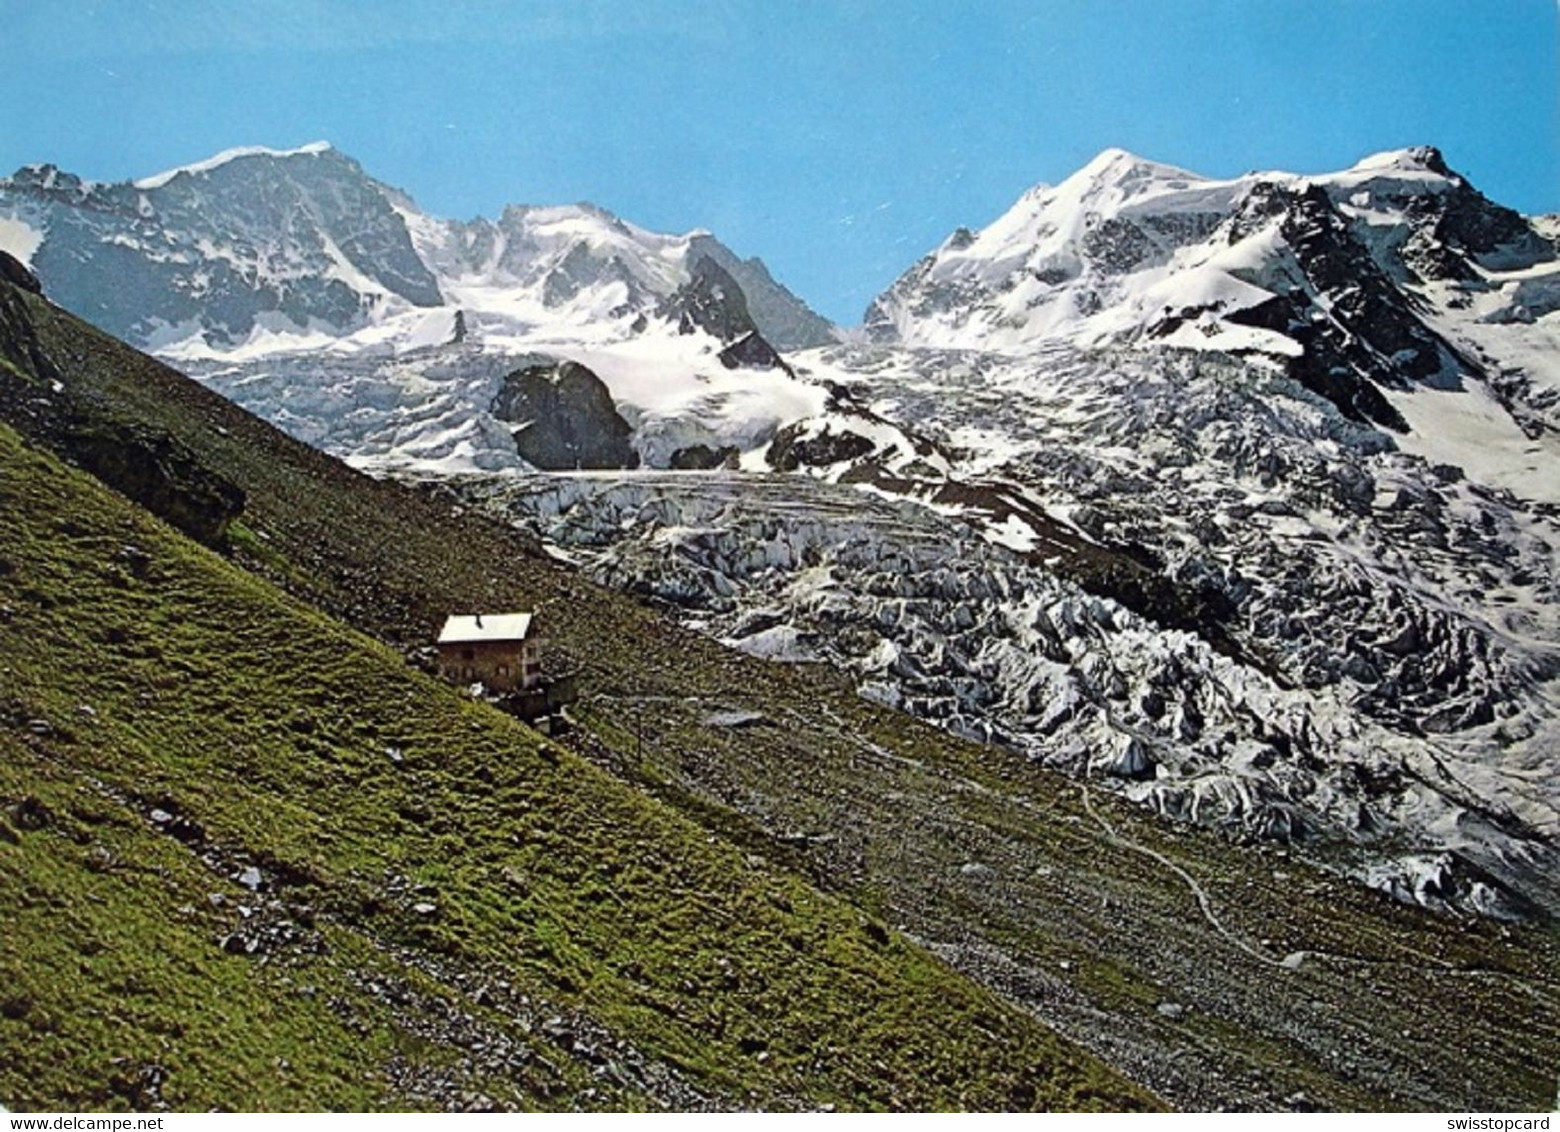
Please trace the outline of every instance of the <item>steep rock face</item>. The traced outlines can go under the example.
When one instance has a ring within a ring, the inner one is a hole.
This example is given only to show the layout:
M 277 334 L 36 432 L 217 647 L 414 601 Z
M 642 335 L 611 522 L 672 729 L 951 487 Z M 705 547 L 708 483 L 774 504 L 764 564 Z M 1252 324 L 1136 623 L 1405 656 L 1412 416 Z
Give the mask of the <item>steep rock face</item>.
M 0 279 L 36 294 L 42 294 L 41 283 L 33 272 L 15 258 L 4 251 L 0 249 Z
M 133 183 L 91 184 L 48 165 L 29 167 L 0 182 L 0 210 L 42 234 L 31 264 L 57 301 L 114 334 L 150 344 L 197 326 L 216 345 L 245 340 L 259 327 L 275 330 L 319 324 L 344 330 L 359 327 L 382 305 L 433 306 L 442 301 L 438 283 L 418 258 L 402 217 L 353 160 L 318 144 L 295 151 L 236 151 L 200 164 Z
M 1053 344 L 1027 355 L 853 347 L 808 356 L 804 363 L 829 394 L 817 413 L 780 429 L 764 452 L 770 467 L 869 491 L 855 510 L 848 493 L 777 481 L 685 484 L 643 473 L 616 483 L 546 484 L 508 512 L 593 562 L 601 579 L 663 601 L 737 647 L 775 659 L 826 659 L 856 674 L 863 693 L 965 734 L 1012 746 L 1074 773 L 1103 775 L 1130 796 L 1178 819 L 1227 825 L 1322 855 L 1383 890 L 1423 903 L 1515 917 L 1560 908 L 1560 895 L 1539 876 L 1560 849 L 1560 804 L 1551 788 L 1531 788 L 1533 766 L 1553 766 L 1558 720 L 1543 691 L 1560 679 L 1560 599 L 1553 582 L 1559 537 L 1549 508 L 1441 464 L 1398 450 L 1390 434 L 1349 416 L 1301 383 L 1225 354 L 1175 349 L 1089 352 Z M 1040 619 L 1027 601 L 1055 587 L 1101 605 Z M 1469 391 L 1430 389 L 1421 396 L 1463 398 Z
M 680 334 L 689 334 L 701 330 L 723 342 L 732 342 L 757 332 L 742 289 L 731 274 L 706 255 L 692 260 L 689 280 L 667 298 L 657 313 L 676 324 Z
M 887 346 L 837 346 L 796 358 L 796 371 L 720 364 L 763 336 L 724 338 L 756 318 L 732 268 L 689 264 L 694 237 L 656 237 L 590 207 L 509 210 L 499 225 L 429 226 L 400 202 L 416 246 L 467 317 L 461 343 L 448 317 L 427 319 L 419 353 L 299 353 L 241 364 L 215 357 L 204 380 L 306 439 L 378 472 L 495 473 L 628 463 L 624 431 L 642 463 L 659 468 L 785 468 L 793 477 L 685 476 L 678 491 L 781 494 L 764 517 L 675 495 L 648 475 L 541 532 L 574 549 L 589 548 L 604 579 L 665 601 L 735 646 L 773 658 L 826 658 L 856 674 L 863 691 L 961 733 L 991 739 L 1078 774 L 1098 774 L 1161 813 L 1353 856 L 1340 866 L 1411 899 L 1516 915 L 1560 839 L 1554 777 L 1560 600 L 1554 586 L 1560 282 L 1553 223 L 1527 221 L 1485 201 L 1432 154 L 1407 151 L 1318 179 L 1266 174 L 1219 182 L 1112 153 L 1061 187 L 1034 191 L 985 232 L 958 231 L 876 307 Z M 901 505 L 869 523 L 816 521 L 853 497 L 813 494 L 812 479 Z M 605 386 L 559 397 L 562 356 L 585 362 Z M 1023 601 L 1066 594 L 1065 610 L 1041 622 Z M 1540 904 L 1560 907 L 1540 877 Z
M 791 472 L 801 467 L 826 468 L 856 460 L 873 452 L 877 445 L 867 437 L 843 427 L 837 429 L 828 423 L 820 424 L 804 420 L 788 426 L 779 432 L 766 452 L 766 462 L 778 471 Z
M 1480 282 L 1479 269 L 1494 271 L 1528 268 L 1554 256 L 1553 240 L 1544 238 L 1531 222 L 1515 211 L 1495 203 L 1448 166 L 1441 152 L 1433 147 L 1416 147 L 1377 161 L 1377 166 L 1390 175 L 1378 182 L 1372 195 L 1377 202 L 1400 211 L 1405 227 L 1395 252 L 1411 278 L 1423 283 L 1438 281 Z M 1436 192 L 1423 191 L 1427 181 L 1402 178 L 1402 174 L 1416 171 L 1445 180 Z
M 657 315 L 675 324 L 679 334 L 705 333 L 725 344 L 716 357 L 727 368 L 790 369 L 776 350 L 763 336 L 750 312 L 746 295 L 737 280 L 712 257 L 700 254 L 693 260 L 690 278 L 658 306 Z
M 745 368 L 768 369 L 778 368 L 792 373 L 789 366 L 775 349 L 756 330 L 742 336 L 720 351 L 716 358 L 728 369 Z
M 78 464 L 108 486 L 203 544 L 219 548 L 226 544 L 229 526 L 243 512 L 245 497 L 242 490 L 222 476 L 209 469 L 173 438 L 130 426 L 90 419 L 72 421 L 64 435 L 63 450 Z
M 9 364 L 19 374 L 32 376 L 44 382 L 56 382 L 60 376 L 57 366 L 42 349 L 22 300 L 10 287 L 0 283 L 0 360 Z
M 837 336 L 834 327 L 773 278 L 763 261 L 756 257 L 741 259 L 712 236 L 698 235 L 690 240 L 689 253 L 690 259 L 707 258 L 727 272 L 742 290 L 755 326 L 761 329 L 762 336 L 778 350 L 798 350 L 833 344 Z
M 632 429 L 618 413 L 605 383 L 586 367 L 567 360 L 558 364 L 538 365 L 516 371 L 505 378 L 491 410 L 496 418 L 518 424 L 513 433 L 517 453 L 530 464 L 542 470 L 636 468 L 640 460 L 629 440 Z
M 674 470 L 712 470 L 717 469 L 736 470 L 740 456 L 740 450 L 734 446 L 727 446 L 716 448 L 703 444 L 697 444 L 678 449 L 671 454 L 668 467 Z
M 1213 824 L 1296 847 L 1410 899 L 1513 919 L 1560 907 L 1560 893 L 1546 873 L 1560 856 L 1551 833 L 1554 807 L 1530 797 L 1521 768 L 1532 753 L 1510 752 L 1511 776 L 1500 782 L 1499 758 L 1480 764 L 1468 742 L 1424 738 L 1347 707 L 1353 686 L 1335 681 L 1304 687 L 1219 652 L 1190 632 L 1168 632 L 1113 602 L 1090 595 L 1028 555 L 927 508 L 812 480 L 698 479 L 653 472 L 621 477 L 504 478 L 471 483 L 467 495 L 570 551 L 604 582 L 660 601 L 741 650 L 778 660 L 827 660 L 855 676 L 862 693 L 969 737 L 1013 747 L 1059 769 L 1116 782 L 1121 791 L 1173 818 Z M 1357 603 L 1352 612 L 1364 636 L 1390 630 L 1403 605 L 1379 623 Z M 1442 879 L 1428 889 L 1419 880 L 1429 859 L 1443 860 Z M 1484 673 L 1533 663 L 1529 659 L 1488 657 Z M 1483 783 L 1477 797 L 1457 782 L 1469 775 Z

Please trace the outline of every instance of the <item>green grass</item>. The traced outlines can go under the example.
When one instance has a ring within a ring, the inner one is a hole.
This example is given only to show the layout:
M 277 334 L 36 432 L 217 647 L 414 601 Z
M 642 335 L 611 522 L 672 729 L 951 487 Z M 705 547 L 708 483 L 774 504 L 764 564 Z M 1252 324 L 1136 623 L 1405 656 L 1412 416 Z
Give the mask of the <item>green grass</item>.
M 871 955 L 885 925 L 899 926 L 995 993 L 1111 1058 L 1129 1074 L 1185 1107 L 1283 1107 L 1297 1091 L 1319 1107 L 1514 1110 L 1550 1104 L 1560 1052 L 1560 950 L 1552 925 L 1508 927 L 1426 915 L 1269 850 L 1154 818 L 1096 792 L 1093 803 L 1124 835 L 1173 859 L 1202 883 L 1225 923 L 1251 946 L 1276 956 L 1307 948 L 1334 955 L 1281 974 L 1215 932 L 1178 876 L 1109 840 L 1082 807 L 1076 784 L 1004 752 L 968 743 L 858 699 L 849 680 L 816 666 L 775 665 L 739 655 L 542 557 L 524 536 L 442 499 L 363 477 L 36 298 L 0 289 L 0 340 L 7 310 L 20 312 L 66 388 L 0 365 L 0 418 L 54 451 L 70 449 L 37 406 L 168 434 L 207 468 L 243 488 L 249 503 L 232 532 L 231 561 L 304 602 L 286 608 L 352 644 L 350 665 L 329 649 L 303 657 L 240 625 L 195 657 L 159 650 L 179 621 L 138 606 L 77 679 L 94 688 L 116 665 L 150 665 L 151 687 L 134 687 L 133 723 L 115 715 L 107 771 L 74 747 L 65 766 L 112 784 L 155 772 L 179 800 L 222 811 L 226 842 L 296 870 L 347 975 L 427 983 L 492 1030 L 535 1051 L 523 1096 L 538 1105 L 638 1103 L 644 1090 L 585 1082 L 579 1061 L 537 1032 L 550 1009 L 588 1008 L 654 1051 L 657 1065 L 683 1064 L 716 1103 L 1021 1104 L 974 1060 L 962 1069 L 980 1084 L 899 1089 L 909 1063 L 865 1053 L 863 1042 L 902 1047 L 902 1032 L 945 1027 L 950 1058 L 983 1050 L 966 983 L 946 1008 L 936 995 L 910 996 L 860 1018 L 846 1007 L 867 983 L 795 976 L 763 992 L 802 1037 L 759 1051 L 743 1029 L 757 1014 L 724 1007 L 720 918 L 691 952 L 663 950 L 655 937 L 613 954 L 616 876 L 636 884 L 632 924 L 664 905 L 666 925 L 698 924 L 752 890 L 761 913 L 742 944 L 830 965 L 839 953 L 808 926 L 827 910 L 848 954 Z M 448 611 L 540 607 L 555 655 L 581 667 L 581 730 L 566 741 L 628 784 L 599 798 L 657 799 L 648 814 L 677 813 L 669 859 L 704 862 L 686 875 L 643 864 L 623 836 L 588 837 L 575 823 L 636 822 L 588 792 L 580 805 L 553 804 L 559 768 L 534 764 L 535 737 L 519 730 L 518 753 L 484 768 L 456 706 L 408 709 L 392 726 L 378 676 L 351 678 L 371 637 L 384 672 L 413 678 L 394 658 L 426 645 Z M 476 1061 L 468 1072 L 427 1024 L 438 1005 L 388 1007 L 359 989 L 341 993 L 353 1011 L 338 1050 L 379 1077 L 370 1089 L 387 1104 L 427 1103 L 425 1064 L 505 1103 L 522 1103 Z M 80 625 L 28 643 L 39 699 L 52 695 L 51 665 L 75 666 Z M 512 996 L 471 1004 L 519 967 L 535 1008 L 528 1037 Z M 412 743 L 392 787 L 374 753 L 420 736 L 450 753 L 442 765 Z M 87 747 L 97 741 L 63 685 L 50 709 Z M 431 919 L 407 914 L 416 880 L 436 886 L 447 914 Z M 279 664 L 240 697 L 224 687 L 231 648 L 248 672 Z M 761 711 L 763 724 L 734 730 L 703 722 L 712 707 Z M 878 955 L 907 981 L 950 978 L 944 967 Z M 59 759 L 67 748 L 28 733 L 22 712 L 0 730 Z M 84 579 L 97 579 L 105 545 L 76 548 Z M 382 1048 L 358 1058 L 362 1025 L 389 1027 Z M 828 1053 L 818 1027 L 839 1021 L 848 1056 Z M 798 875 L 834 895 L 797 904 Z M 635 758 L 634 705 L 645 714 L 645 757 Z M 641 950 L 673 965 L 669 982 L 645 967 Z M 605 859 L 621 868 L 609 884 L 590 871 Z M 1168 1000 L 1188 1007 L 1178 1020 L 1157 1013 Z M 23 648 L 0 621 L 0 649 Z M 516 823 L 520 842 L 484 830 Z M 973 861 L 991 869 L 986 880 L 962 872 Z
M 89 480 L 0 428 L 0 605 L 3 609 L 0 796 L 10 807 L 0 851 L 7 929 L 0 939 L 0 1098 L 14 1108 L 167 1104 L 177 1107 L 353 1107 L 439 1103 L 404 1084 L 430 1075 L 511 1104 L 641 1106 L 654 1101 L 633 1085 L 596 1080 L 589 1059 L 474 998 L 478 986 L 504 981 L 546 1010 L 580 1015 L 719 1104 L 879 1107 L 1140 1107 L 1149 1096 L 898 937 L 869 932 L 861 912 L 732 846 L 504 716 L 409 668 L 399 656 L 181 538 Z M 427 1033 L 427 1011 L 363 989 L 392 979 L 411 980 L 523 1051 L 534 1074 L 465 1069 L 458 1044 Z M 251 955 L 227 954 L 221 943 L 245 922 L 237 908 L 289 926 L 297 938 Z M 154 807 L 201 825 L 197 845 L 156 831 Z M 231 878 L 252 862 L 274 889 L 251 895 Z

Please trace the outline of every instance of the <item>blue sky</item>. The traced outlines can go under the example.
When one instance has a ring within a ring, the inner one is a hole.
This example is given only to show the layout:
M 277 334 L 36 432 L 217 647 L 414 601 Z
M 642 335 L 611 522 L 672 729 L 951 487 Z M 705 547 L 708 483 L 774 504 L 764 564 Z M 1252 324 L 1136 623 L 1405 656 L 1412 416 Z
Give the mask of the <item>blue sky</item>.
M 5 49 L 0 75 L 0 170 L 42 160 L 99 180 L 142 176 L 240 144 L 289 147 L 324 137 L 439 216 L 496 215 L 504 203 L 596 202 L 645 227 L 675 231 L 707 226 L 740 253 L 761 255 L 779 278 L 828 316 L 853 324 L 870 298 L 956 226 L 987 224 L 1035 181 L 1056 182 L 1110 145 L 1214 176 L 1267 167 L 1324 172 L 1380 149 L 1432 143 L 1491 197 L 1527 212 L 1560 211 L 1560 10 L 1554 0 L 964 0 L 892 3 L 660 0 L 545 2 L 384 0 L 0 0 Z

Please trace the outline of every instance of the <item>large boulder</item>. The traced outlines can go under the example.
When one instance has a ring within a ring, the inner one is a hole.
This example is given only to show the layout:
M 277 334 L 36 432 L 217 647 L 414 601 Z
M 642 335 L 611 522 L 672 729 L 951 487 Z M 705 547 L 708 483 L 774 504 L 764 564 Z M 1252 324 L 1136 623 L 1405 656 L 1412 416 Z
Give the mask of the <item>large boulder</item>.
M 516 424 L 512 432 L 519 456 L 541 470 L 622 469 L 638 467 L 640 458 L 630 442 L 632 428 L 617 410 L 606 384 L 586 366 L 570 361 L 532 365 L 508 374 L 491 408 L 495 418 Z

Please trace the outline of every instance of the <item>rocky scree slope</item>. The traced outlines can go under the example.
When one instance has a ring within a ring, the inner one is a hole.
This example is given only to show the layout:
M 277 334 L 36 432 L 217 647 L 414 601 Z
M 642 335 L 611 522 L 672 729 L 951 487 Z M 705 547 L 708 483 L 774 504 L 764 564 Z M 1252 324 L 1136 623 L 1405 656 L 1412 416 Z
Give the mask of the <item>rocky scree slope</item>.
M 0 366 L 0 409 L 22 431 L 55 448 L 47 405 L 56 400 L 166 436 L 244 494 L 244 512 L 228 533 L 231 560 L 412 657 L 450 609 L 542 605 L 559 660 L 581 668 L 579 753 L 745 851 L 749 867 L 801 873 L 873 912 L 865 920 L 902 927 L 966 973 L 1184 1107 L 1528 1107 L 1544 1102 L 1559 1035 L 1553 937 L 1544 930 L 1435 918 L 1333 880 L 1279 849 L 1238 850 L 1217 834 L 1153 822 L 1018 756 L 965 742 L 859 698 L 852 686 L 813 666 L 775 665 L 723 647 L 542 557 L 514 528 L 487 523 L 440 488 L 427 496 L 362 477 L 23 291 L 8 291 L 31 353 L 53 368 L 48 378 L 23 365 Z M 39 678 L 50 728 L 70 722 L 80 698 Z M 426 807 L 433 835 L 466 828 L 453 811 L 472 803 L 452 780 L 455 802 Z M 329 741 L 364 714 L 356 707 L 315 723 Z M 387 880 L 388 905 L 430 901 Z M 460 985 L 492 999 L 507 990 L 485 979 Z M 343 768 L 383 755 L 372 747 L 340 756 Z M 59 812 L 30 771 L 20 786 Z M 582 1034 L 566 1016 L 550 1025 L 566 1042 Z M 112 679 L 122 663 L 87 664 L 93 678 Z M 133 1065 L 128 1080 L 156 1082 L 162 1070 Z M 1460 1041 L 1445 1041 L 1443 1020 L 1463 1018 Z M 424 1018 L 426 999 L 409 998 L 411 1020 Z M 437 724 L 441 741 L 463 732 Z M 35 735 L 23 719 L 9 733 Z

